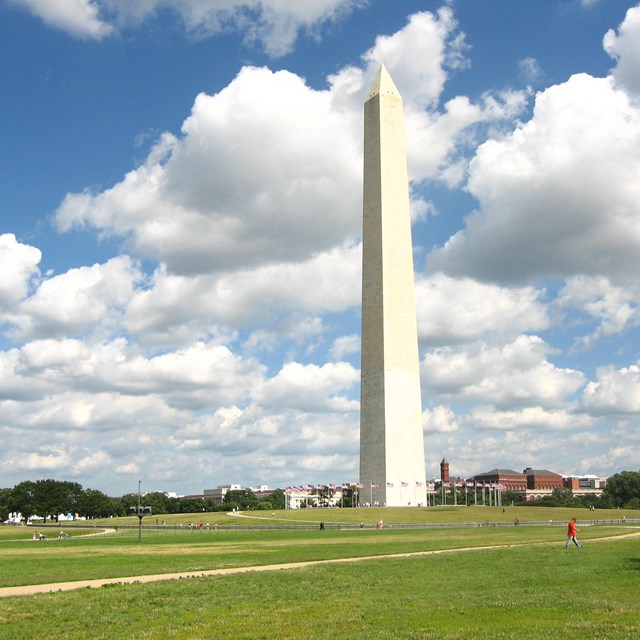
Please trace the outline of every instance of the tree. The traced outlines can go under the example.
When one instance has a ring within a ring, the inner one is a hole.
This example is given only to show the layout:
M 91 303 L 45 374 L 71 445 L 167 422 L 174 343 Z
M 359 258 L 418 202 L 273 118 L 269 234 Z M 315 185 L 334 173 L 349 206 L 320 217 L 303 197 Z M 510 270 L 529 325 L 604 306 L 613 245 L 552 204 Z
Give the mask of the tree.
M 316 492 L 317 490 L 318 499 L 317 501 L 318 507 L 329 507 L 335 493 L 335 489 L 330 486 L 322 485 L 317 487 Z
M 502 495 L 502 504 L 506 506 L 507 505 L 521 505 L 525 502 L 525 498 L 521 493 L 514 491 L 505 491 Z
M 0 489 L 0 522 L 4 522 L 8 517 L 8 515 L 11 510 L 9 507 L 12 490 L 7 488 L 3 488 L 5 489 Z
M 581 495 L 574 496 L 576 500 L 582 508 L 589 508 L 593 507 L 596 508 L 600 508 L 604 507 L 602 499 L 598 495 L 591 494 Z
M 79 483 L 48 479 L 44 480 L 38 480 L 34 485 L 34 506 L 39 515 L 43 516 L 45 520 L 50 516 L 57 519 L 58 514 L 69 512 L 74 513 L 77 511 L 81 498 L 83 490 Z
M 344 488 L 343 486 L 342 493 L 341 506 L 345 508 L 353 508 L 357 506 L 356 501 L 356 493 L 353 487 Z
M 613 507 L 626 507 L 630 501 L 636 498 L 640 499 L 640 472 L 624 471 L 614 475 L 608 479 L 604 492 L 604 497 L 608 498 Z
M 117 502 L 117 515 L 122 516 L 128 515 L 128 509 L 133 506 L 137 507 L 138 503 L 139 497 L 137 493 L 129 493 L 122 496 Z
M 9 511 L 21 513 L 23 518 L 26 520 L 31 516 L 36 514 L 35 499 L 34 495 L 35 491 L 35 483 L 31 481 L 25 481 L 14 486 L 8 501 Z
M 257 501 L 254 492 L 250 489 L 242 489 L 238 490 L 230 490 L 225 495 L 223 503 L 229 508 L 238 508 L 246 510 L 247 509 L 255 508 Z
M 80 497 L 77 509 L 78 515 L 89 518 L 104 517 L 108 517 L 117 513 L 117 503 L 118 501 L 97 490 L 91 489 L 85 489 Z
M 183 498 L 178 498 L 178 513 L 199 513 L 209 509 L 210 501 L 199 498 Z
M 279 489 L 275 489 L 269 497 L 269 501 L 271 505 L 274 510 L 282 510 L 286 508 L 286 498 L 283 490 L 278 488 Z
M 166 496 L 163 492 L 150 492 L 142 496 L 142 505 L 145 506 L 151 507 L 154 515 L 165 514 L 167 513 Z
M 574 497 L 571 489 L 564 487 L 555 487 L 550 495 L 545 496 L 526 502 L 525 506 L 535 507 L 536 506 L 559 507 L 580 507 L 581 503 Z
M 579 502 L 574 498 L 572 490 L 568 488 L 564 487 L 555 487 L 552 491 L 551 497 L 555 504 L 559 506 L 567 506 L 572 507 L 579 506 Z

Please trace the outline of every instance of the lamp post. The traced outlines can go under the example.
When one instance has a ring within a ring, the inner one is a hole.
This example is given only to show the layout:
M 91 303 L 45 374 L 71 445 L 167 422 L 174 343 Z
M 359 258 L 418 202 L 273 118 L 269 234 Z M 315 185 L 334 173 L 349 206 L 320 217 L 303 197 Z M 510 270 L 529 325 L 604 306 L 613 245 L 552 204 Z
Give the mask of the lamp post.
M 141 482 L 139 479 L 138 498 L 138 503 L 137 507 L 133 506 L 129 507 L 128 514 L 137 516 L 139 520 L 139 542 L 141 542 L 142 522 L 142 518 L 148 515 L 152 515 L 152 507 L 141 507 Z

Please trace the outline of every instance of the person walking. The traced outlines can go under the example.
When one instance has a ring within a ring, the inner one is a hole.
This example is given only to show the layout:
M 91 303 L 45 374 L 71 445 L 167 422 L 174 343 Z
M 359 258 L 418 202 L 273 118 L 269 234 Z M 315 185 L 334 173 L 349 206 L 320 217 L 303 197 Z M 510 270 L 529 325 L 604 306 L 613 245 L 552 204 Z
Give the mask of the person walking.
M 583 548 L 581 544 L 578 540 L 576 536 L 578 530 L 576 526 L 576 519 L 574 516 L 568 524 L 566 550 L 569 550 L 572 540 L 579 549 Z

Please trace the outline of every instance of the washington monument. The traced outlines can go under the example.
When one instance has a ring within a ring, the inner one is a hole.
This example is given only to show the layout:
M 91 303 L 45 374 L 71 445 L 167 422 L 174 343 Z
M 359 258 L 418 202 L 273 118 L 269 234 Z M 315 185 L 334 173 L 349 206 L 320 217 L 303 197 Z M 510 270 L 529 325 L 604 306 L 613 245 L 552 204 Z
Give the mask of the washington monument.
M 425 504 L 426 482 L 416 315 L 409 196 L 402 98 L 383 64 L 374 80 L 364 105 L 363 261 L 362 292 L 361 394 L 360 437 L 360 502 L 392 506 Z

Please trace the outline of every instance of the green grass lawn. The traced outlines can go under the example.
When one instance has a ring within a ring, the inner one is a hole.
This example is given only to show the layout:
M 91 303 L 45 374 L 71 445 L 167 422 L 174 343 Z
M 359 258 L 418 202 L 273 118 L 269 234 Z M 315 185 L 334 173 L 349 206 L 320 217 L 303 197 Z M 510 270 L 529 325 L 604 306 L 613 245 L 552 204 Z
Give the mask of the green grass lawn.
M 241 530 L 223 527 L 241 519 L 220 514 L 219 530 L 191 531 L 145 529 L 140 544 L 135 529 L 85 538 L 86 530 L 64 527 L 73 536 L 68 540 L 31 541 L 31 527 L 0 527 L 0 586 L 258 565 L 451 549 L 454 553 L 393 559 L 383 558 L 361 562 L 144 584 L 116 585 L 93 589 L 0 599 L 0 639 L 20 640 L 51 632 L 66 639 L 123 638 L 322 638 L 521 639 L 571 638 L 575 640 L 624 640 L 639 637 L 640 539 L 602 540 L 639 530 L 631 524 L 587 526 L 588 520 L 619 520 L 621 512 L 521 508 L 469 509 L 391 509 L 341 510 L 263 513 L 257 524 L 285 524 L 302 520 L 337 524 L 372 523 L 384 517 L 386 528 L 309 530 L 269 529 Z M 574 514 L 583 523 L 579 534 L 585 549 L 564 551 L 565 521 Z M 455 527 L 461 522 L 512 522 L 515 516 L 523 522 L 563 522 L 562 526 L 497 526 Z M 403 529 L 392 525 L 412 522 L 439 522 L 450 527 Z M 627 511 L 627 519 L 637 518 L 640 513 Z M 180 516 L 184 523 L 197 517 Z
M 96 589 L 0 599 L 0 638 L 15 640 L 53 633 L 68 639 L 170 638 L 287 639 L 315 638 L 342 639 L 391 638 L 465 640 L 503 639 L 537 640 L 569 637 L 575 640 L 635 640 L 640 634 L 638 611 L 638 583 L 640 576 L 640 556 L 637 539 L 587 543 L 583 550 L 564 551 L 563 544 L 507 547 L 501 549 L 399 559 L 381 559 L 346 565 L 328 565 L 268 573 L 201 578 L 149 584 L 117 585 Z
M 618 520 L 625 516 L 629 519 L 640 519 L 640 510 L 603 509 L 592 511 L 588 509 L 508 506 L 502 507 L 465 506 L 455 507 L 415 508 L 317 509 L 266 511 L 249 511 L 236 515 L 220 512 L 151 515 L 143 519 L 143 528 L 165 527 L 169 529 L 181 525 L 186 530 L 189 523 L 209 523 L 210 527 L 261 526 L 316 525 L 323 520 L 328 526 L 365 524 L 369 528 L 382 519 L 387 524 L 433 524 L 478 523 L 486 521 L 501 523 L 512 523 L 517 518 L 523 523 L 555 521 L 563 524 L 575 515 L 580 521 L 605 520 Z M 60 523 L 59 527 L 72 534 L 76 527 L 98 528 L 105 527 L 138 527 L 138 517 L 117 517 L 80 522 Z M 27 528 L 0 525 L 0 539 L 18 531 L 23 538 L 24 532 L 39 528 L 35 525 Z
M 533 507 L 484 507 L 480 506 L 456 507 L 444 507 L 416 508 L 318 509 L 243 512 L 240 516 L 229 515 L 223 512 L 161 515 L 144 518 L 142 523 L 147 526 L 161 525 L 165 521 L 167 526 L 176 526 L 180 524 L 186 527 L 189 522 L 197 523 L 201 521 L 222 526 L 251 525 L 316 524 L 322 520 L 329 524 L 358 524 L 362 522 L 370 526 L 381 519 L 387 524 L 414 523 L 421 524 L 482 522 L 486 520 L 494 522 L 513 522 L 516 517 L 523 523 L 553 520 L 564 523 L 574 516 L 581 520 L 592 520 L 619 519 L 624 515 L 629 519 L 640 518 L 640 510 L 601 509 L 592 512 L 588 509 Z M 138 525 L 137 517 L 124 517 L 91 521 L 90 525 L 107 526 Z

